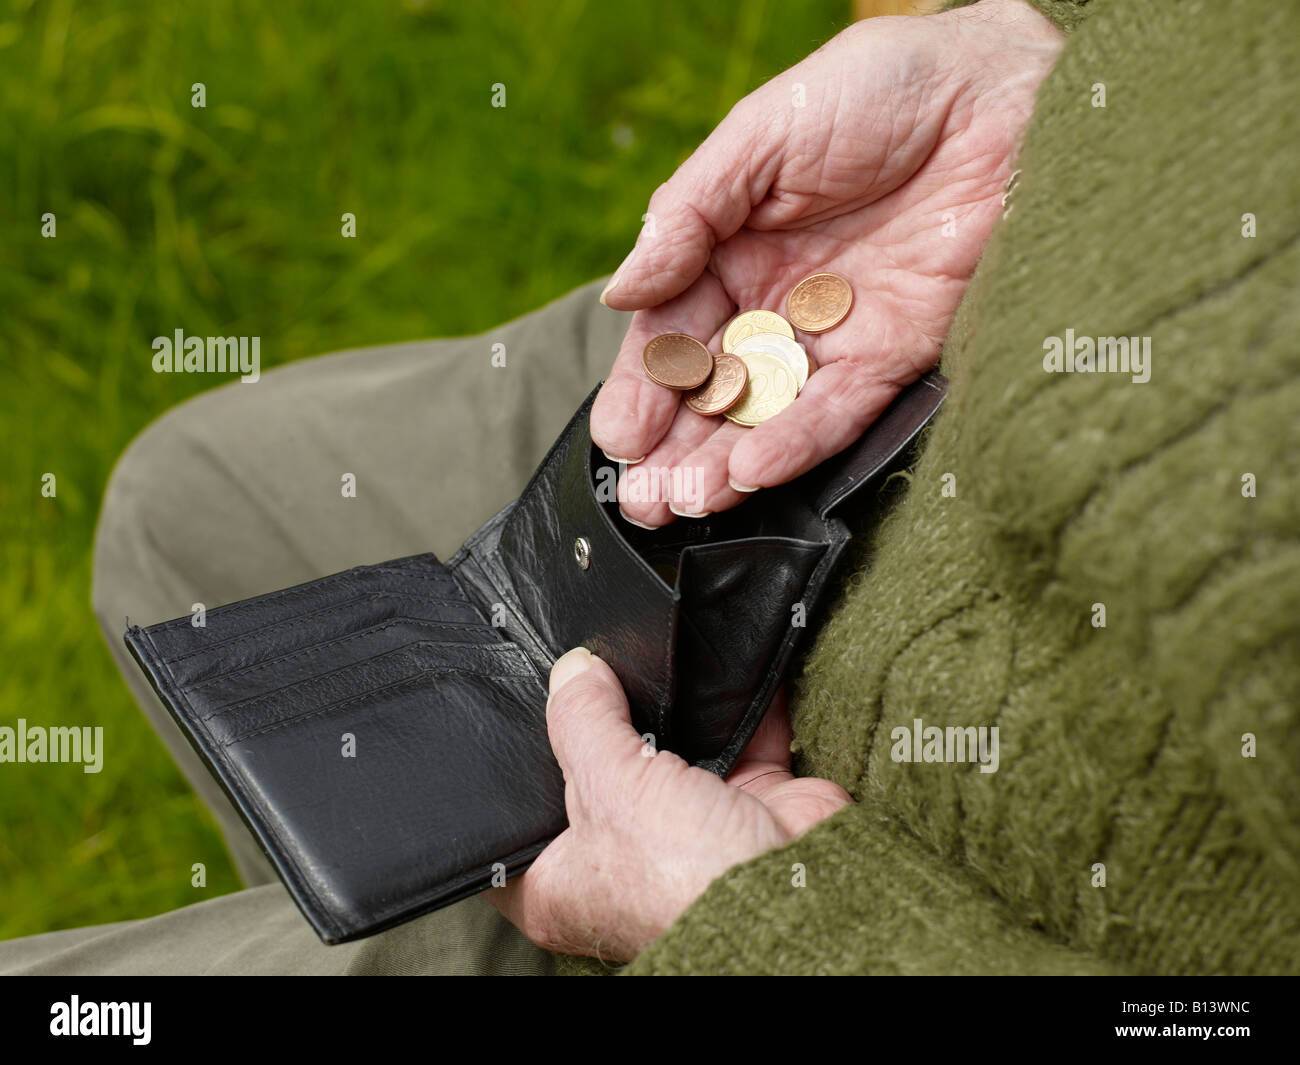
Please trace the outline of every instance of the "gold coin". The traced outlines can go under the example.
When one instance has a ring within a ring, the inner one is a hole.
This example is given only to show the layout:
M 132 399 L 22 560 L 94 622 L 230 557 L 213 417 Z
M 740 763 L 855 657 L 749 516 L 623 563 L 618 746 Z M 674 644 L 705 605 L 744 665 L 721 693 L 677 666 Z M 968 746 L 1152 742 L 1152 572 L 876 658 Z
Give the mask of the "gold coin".
M 769 333 L 781 334 L 794 341 L 794 331 L 789 322 L 778 313 L 764 310 L 750 310 L 739 313 L 727 324 L 722 337 L 722 351 L 729 353 L 733 352 L 736 344 L 756 334 Z
M 748 381 L 739 399 L 725 414 L 728 419 L 743 426 L 751 427 L 770 419 L 794 401 L 798 393 L 794 373 L 781 357 L 763 351 L 758 351 L 737 356 L 748 368 Z
M 759 333 L 738 342 L 733 350 L 733 354 L 740 355 L 763 351 L 781 358 L 789 367 L 795 376 L 797 390 L 801 391 L 808 378 L 810 367 L 809 359 L 803 346 L 791 338 L 782 334 L 768 333 Z
M 834 273 L 818 273 L 805 278 L 795 285 L 787 299 L 787 317 L 794 326 L 805 333 L 815 334 L 827 331 L 840 323 L 849 312 L 853 302 L 852 288 L 846 279 Z

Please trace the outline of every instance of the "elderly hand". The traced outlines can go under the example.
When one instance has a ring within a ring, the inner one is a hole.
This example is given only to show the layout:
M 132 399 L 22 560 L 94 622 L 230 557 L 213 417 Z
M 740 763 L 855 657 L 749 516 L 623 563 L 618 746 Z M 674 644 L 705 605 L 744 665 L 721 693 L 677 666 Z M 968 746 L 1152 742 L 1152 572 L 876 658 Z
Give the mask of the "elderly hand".
M 550 742 L 564 774 L 568 826 L 521 876 L 485 894 L 532 941 L 550 950 L 628 962 L 661 933 L 722 872 L 798 836 L 852 800 L 840 786 L 818 778 L 794 778 L 790 770 L 790 728 L 782 705 L 774 705 L 726 781 L 645 744 L 630 723 L 628 703 L 613 669 L 581 647 L 562 656 L 552 667 L 547 717 Z
M 932 16 L 869 19 L 849 27 L 813 55 L 744 98 L 649 202 L 650 220 L 601 299 L 611 307 L 638 311 L 591 415 L 591 438 L 612 458 L 692 471 L 666 487 L 684 497 L 664 500 L 646 486 L 619 494 L 625 515 L 646 526 L 664 525 L 673 515 L 715 512 L 734 506 L 751 490 L 789 481 L 852 443 L 902 388 L 935 364 L 950 321 L 997 217 L 1013 156 L 1039 86 L 1062 47 L 1062 33 L 1022 0 L 984 0 L 976 5 Z M 803 339 L 817 369 L 793 405 L 753 430 L 689 411 L 675 393 L 648 380 L 641 367 L 642 348 L 654 335 L 680 330 L 718 347 L 722 328 L 738 308 L 784 310 L 784 297 L 799 278 L 820 270 L 840 273 L 854 285 L 855 303 L 844 323 L 822 335 Z

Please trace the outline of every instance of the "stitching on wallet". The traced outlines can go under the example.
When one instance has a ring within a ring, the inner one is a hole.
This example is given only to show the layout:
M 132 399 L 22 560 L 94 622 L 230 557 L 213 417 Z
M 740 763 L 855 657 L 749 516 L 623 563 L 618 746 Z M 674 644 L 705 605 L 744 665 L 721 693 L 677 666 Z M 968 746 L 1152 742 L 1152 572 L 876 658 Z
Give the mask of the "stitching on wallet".
M 420 572 L 385 566 L 369 567 L 368 572 L 395 574 L 406 580 L 416 579 L 433 583 L 456 584 L 446 572 Z
M 526 640 L 522 642 L 513 639 L 509 641 L 519 647 L 540 681 L 547 669 L 545 665 L 539 666 L 527 649 L 530 644 L 535 653 L 540 652 L 544 662 L 548 651 L 546 643 L 536 629 L 523 604 L 515 593 L 515 588 L 505 568 L 500 562 L 500 551 L 476 545 L 469 554 L 482 577 L 490 586 L 499 601 L 508 607 Z
M 519 654 L 517 647 L 512 643 L 484 644 L 431 641 L 426 640 L 409 642 L 371 655 L 363 659 L 292 682 L 259 694 L 250 696 L 214 709 L 202 719 L 208 721 L 291 690 L 368 665 L 386 657 L 407 653 L 418 653 L 413 649 L 434 647 L 441 648 L 478 648 L 488 653 Z M 494 673 L 489 669 L 463 666 L 463 672 L 495 676 L 534 676 L 532 671 Z
M 329 705 L 264 726 L 222 742 L 222 747 L 228 747 L 251 740 L 289 726 L 347 708 L 354 704 L 378 694 L 400 688 L 414 686 L 432 676 L 460 675 L 500 682 L 504 684 L 520 684 L 527 679 L 537 690 L 538 684 L 534 677 L 521 674 L 503 676 L 488 673 L 476 672 L 453 668 L 436 668 L 424 670 L 407 678 L 374 688 Z
M 390 619 L 357 632 L 316 643 L 304 648 L 297 649 L 269 660 L 219 674 L 191 685 L 183 690 L 196 693 L 210 686 L 233 677 L 250 675 L 272 667 L 299 659 L 323 649 L 341 646 L 356 640 L 379 634 L 397 625 L 413 624 L 446 629 L 462 629 L 467 635 L 488 627 L 472 622 L 441 622 L 403 616 Z M 482 643 L 485 649 L 495 644 Z
M 248 600 L 217 608 L 232 614 L 251 610 L 260 605 L 272 603 L 295 594 L 307 596 L 318 590 L 323 590 L 353 578 L 363 571 L 365 567 L 354 567 L 339 573 L 277 591 L 260 595 Z M 169 632 L 190 623 L 189 618 L 179 618 L 154 626 L 149 628 L 161 632 Z
M 404 577 L 421 577 L 432 580 L 445 579 L 454 585 L 450 577 L 437 571 L 431 574 L 419 574 L 414 568 L 392 567 L 382 563 L 375 566 L 359 566 L 281 590 L 256 596 L 249 600 L 224 605 L 213 609 L 213 613 L 220 611 L 227 615 L 235 615 L 262 605 L 274 603 L 292 595 L 310 595 L 317 590 L 326 590 L 334 586 L 375 571 L 396 573 Z M 184 617 L 149 627 L 161 632 L 169 632 L 190 624 L 190 618 Z M 413 556 L 419 558 L 433 556 Z
M 168 664 L 178 664 L 197 656 L 208 654 L 243 640 L 247 640 L 294 623 L 303 623 L 336 613 L 349 606 L 384 599 L 407 599 L 426 603 L 461 604 L 464 600 L 423 597 L 404 592 L 366 591 L 361 594 L 339 602 L 327 604 L 315 610 L 274 621 L 185 653 L 168 660 Z M 431 624 L 464 625 L 468 622 L 451 622 L 441 623 L 430 621 Z

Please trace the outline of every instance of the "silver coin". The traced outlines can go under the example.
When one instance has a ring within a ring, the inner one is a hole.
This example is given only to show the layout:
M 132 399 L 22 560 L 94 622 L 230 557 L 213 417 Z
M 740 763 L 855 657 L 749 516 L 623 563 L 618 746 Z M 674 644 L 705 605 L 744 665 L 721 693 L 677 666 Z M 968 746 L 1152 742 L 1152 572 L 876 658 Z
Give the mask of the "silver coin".
M 775 356 L 785 362 L 794 376 L 799 391 L 806 383 L 810 369 L 810 363 L 804 346 L 792 339 L 783 335 L 774 333 L 759 333 L 738 342 L 733 348 L 732 353 L 738 355 L 756 352 L 764 352 Z

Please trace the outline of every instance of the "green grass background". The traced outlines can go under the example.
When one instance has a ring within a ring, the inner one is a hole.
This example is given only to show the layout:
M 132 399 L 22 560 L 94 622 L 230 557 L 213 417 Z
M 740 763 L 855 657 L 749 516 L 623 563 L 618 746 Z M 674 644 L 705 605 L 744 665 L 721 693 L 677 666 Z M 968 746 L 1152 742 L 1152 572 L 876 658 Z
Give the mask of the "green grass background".
M 104 772 L 87 776 L 77 765 L 0 765 L 0 938 L 151 915 L 239 887 L 213 822 L 190 791 L 118 677 L 89 608 L 90 556 L 96 512 L 111 465 L 129 440 L 159 413 L 218 380 L 150 371 L 151 339 L 180 325 L 190 335 L 261 335 L 263 368 L 334 349 L 485 330 L 614 268 L 634 241 L 649 195 L 741 96 L 833 35 L 848 16 L 848 0 L 633 0 L 326 2 L 248 0 L 0 3 L 0 443 L 0 724 L 104 725 Z M 357 214 L 358 239 L 340 238 L 341 213 Z M 41 239 L 41 215 L 57 214 L 57 238 Z M 57 498 L 40 496 L 42 473 L 57 474 Z M 207 109 L 191 108 L 192 83 L 206 84 Z M 192 862 L 208 867 L 207 887 L 190 886 Z M 490 107 L 492 84 L 506 85 L 507 108 Z

